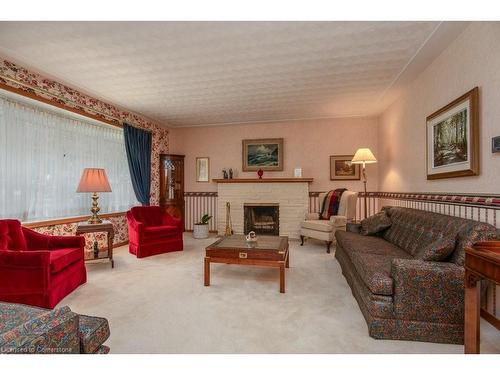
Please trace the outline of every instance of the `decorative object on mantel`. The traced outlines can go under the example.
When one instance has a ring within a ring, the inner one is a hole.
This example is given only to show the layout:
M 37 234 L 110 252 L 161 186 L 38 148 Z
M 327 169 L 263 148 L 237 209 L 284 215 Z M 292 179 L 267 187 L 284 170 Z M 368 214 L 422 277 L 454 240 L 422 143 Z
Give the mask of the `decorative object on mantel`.
M 358 164 L 352 164 L 353 155 L 331 155 L 330 158 L 330 180 L 360 180 L 360 168 Z
M 291 177 L 287 178 L 244 178 L 222 179 L 212 179 L 213 182 L 218 183 L 292 183 L 305 182 L 309 183 L 313 182 L 313 178 L 296 178 Z
M 212 216 L 205 213 L 201 218 L 199 222 L 194 224 L 193 227 L 193 237 L 197 239 L 203 239 L 208 238 L 209 231 L 208 224 L 209 220 L 213 217 Z
M 262 177 L 264 173 L 265 172 L 261 169 L 260 168 L 257 172 L 257 173 L 259 177 L 259 179 L 262 179 Z
M 252 171 L 256 171 L 260 169 L 268 171 L 283 171 L 283 138 L 274 138 L 272 139 L 251 139 L 242 141 L 243 171 L 247 172 Z
M 223 176 L 224 179 L 228 179 L 229 177 L 228 178 L 228 173 L 226 169 L 225 168 L 222 170 Z
M 367 218 L 367 196 L 366 192 L 367 192 L 366 186 L 367 182 L 365 167 L 366 164 L 376 163 L 377 161 L 373 154 L 369 148 L 359 148 L 356 152 L 352 160 L 352 164 L 362 164 L 362 169 L 364 188 L 364 217 Z
M 234 233 L 232 229 L 231 219 L 230 212 L 230 202 L 226 202 L 226 219 L 225 236 L 229 236 L 233 234 Z
M 196 157 L 196 181 L 199 182 L 209 182 L 209 176 L 210 172 L 209 167 L 209 158 L 207 157 Z
M 229 179 L 233 179 L 233 170 L 231 167 L 229 170 Z
M 302 176 L 302 168 L 298 167 L 294 169 L 294 177 L 297 178 L 301 178 Z
M 98 197 L 97 192 L 111 192 L 111 189 L 105 170 L 100 168 L 85 168 L 82 174 L 80 182 L 77 188 L 77 192 L 82 193 L 92 193 L 92 206 L 90 210 L 92 214 L 88 221 L 89 224 L 101 224 L 102 220 L 98 216 L 98 212 L 101 210 L 98 206 Z
M 427 180 L 478 175 L 480 167 L 479 120 L 479 92 L 477 86 L 473 89 L 427 117 L 426 122 L 427 129 L 426 133 L 427 175 Z

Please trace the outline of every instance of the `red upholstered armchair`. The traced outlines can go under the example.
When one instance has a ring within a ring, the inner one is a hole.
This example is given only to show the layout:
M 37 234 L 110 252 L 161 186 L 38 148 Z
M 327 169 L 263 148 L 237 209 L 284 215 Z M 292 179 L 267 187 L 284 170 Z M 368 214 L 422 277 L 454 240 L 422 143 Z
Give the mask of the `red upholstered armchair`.
M 127 213 L 127 217 L 129 233 L 129 252 L 140 258 L 173 251 L 183 251 L 183 224 L 181 219 L 172 216 L 164 212 L 163 208 L 156 206 L 139 206 L 131 208 Z
M 23 227 L 18 220 L 0 220 L 0 301 L 12 302 L 32 305 L 47 308 L 52 308 L 62 299 L 80 285 L 86 282 L 86 270 L 84 262 L 84 249 L 85 241 L 83 237 L 71 236 L 54 236 L 44 235 Z

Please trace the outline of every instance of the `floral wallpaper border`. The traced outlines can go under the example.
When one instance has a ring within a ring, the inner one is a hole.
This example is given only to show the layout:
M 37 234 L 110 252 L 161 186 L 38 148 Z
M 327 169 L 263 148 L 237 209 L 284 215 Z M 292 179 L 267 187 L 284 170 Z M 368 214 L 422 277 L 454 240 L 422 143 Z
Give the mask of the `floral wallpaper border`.
M 111 104 L 104 102 L 58 82 L 43 76 L 26 68 L 5 59 L 0 59 L 0 83 L 6 86 L 23 91 L 30 94 L 89 114 L 110 121 L 120 121 L 152 132 L 151 183 L 150 204 L 155 205 L 159 204 L 159 154 L 168 153 L 169 147 L 169 131 L 157 123 L 138 115 L 119 108 Z M 128 234 L 126 218 L 123 214 L 108 219 L 113 223 L 115 231 L 114 244 L 128 242 Z M 74 235 L 76 231 L 76 223 L 71 223 L 34 228 L 34 230 L 44 233 L 56 235 Z M 106 246 L 106 233 L 98 233 L 95 237 L 101 249 Z M 86 252 L 91 253 L 94 234 L 86 235 Z

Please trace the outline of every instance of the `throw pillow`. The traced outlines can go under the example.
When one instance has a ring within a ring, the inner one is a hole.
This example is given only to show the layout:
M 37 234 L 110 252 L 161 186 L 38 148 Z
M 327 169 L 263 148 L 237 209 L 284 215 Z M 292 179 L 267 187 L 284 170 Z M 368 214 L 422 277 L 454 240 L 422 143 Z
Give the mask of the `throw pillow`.
M 451 237 L 443 237 L 421 248 L 416 250 L 414 257 L 415 259 L 419 259 L 427 261 L 443 261 L 453 252 L 455 248 L 456 242 L 455 238 Z
M 392 223 L 385 211 L 382 211 L 361 221 L 361 234 L 366 235 L 373 235 L 382 231 L 390 227 Z

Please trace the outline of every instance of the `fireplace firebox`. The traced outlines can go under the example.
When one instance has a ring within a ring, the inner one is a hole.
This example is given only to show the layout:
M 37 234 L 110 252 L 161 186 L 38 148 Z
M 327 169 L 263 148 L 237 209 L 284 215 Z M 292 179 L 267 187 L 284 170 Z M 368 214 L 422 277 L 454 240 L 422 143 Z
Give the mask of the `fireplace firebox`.
M 279 205 L 275 203 L 265 203 L 257 204 L 254 203 L 250 204 L 244 204 L 244 233 L 246 234 L 253 230 L 256 234 L 271 235 L 279 235 Z

